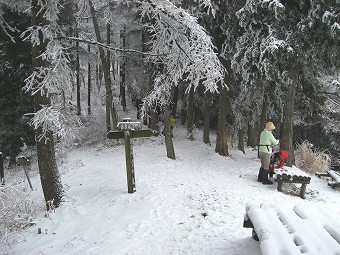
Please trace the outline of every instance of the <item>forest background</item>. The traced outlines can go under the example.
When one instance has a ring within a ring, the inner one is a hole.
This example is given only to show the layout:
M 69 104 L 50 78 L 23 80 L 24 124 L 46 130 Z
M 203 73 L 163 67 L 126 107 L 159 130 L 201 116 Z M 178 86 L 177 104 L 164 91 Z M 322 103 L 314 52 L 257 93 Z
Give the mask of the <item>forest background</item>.
M 89 145 L 106 140 L 106 132 L 117 128 L 117 123 L 136 109 L 139 114 L 132 119 L 142 118 L 157 135 L 161 132 L 160 121 L 164 124 L 167 156 L 172 159 L 176 157 L 170 133 L 170 115 L 176 116 L 178 121 L 186 125 L 188 139 L 201 139 L 193 136 L 194 128 L 203 129 L 203 142 L 210 145 L 210 133 L 213 129 L 217 133 L 215 151 L 222 156 L 229 156 L 228 147 L 236 144 L 241 151 L 245 152 L 244 146 L 257 147 L 258 136 L 266 121 L 271 120 L 278 126 L 276 136 L 281 140 L 281 148 L 289 151 L 288 165 L 294 165 L 294 150 L 297 144 L 307 141 L 317 150 L 325 150 L 330 157 L 329 162 L 335 166 L 339 166 L 340 144 L 340 97 L 339 60 L 340 17 L 339 0 L 311 0 L 307 1 L 261 0 L 224 1 L 220 0 L 174 1 L 159 0 L 131 1 L 100 1 L 92 0 L 66 1 L 36 0 L 28 1 L 2 0 L 0 11 L 1 32 L 0 91 L 0 150 L 10 165 L 16 164 L 16 159 L 20 154 L 30 158 L 26 149 L 35 146 L 42 186 L 47 205 L 59 206 L 64 194 L 58 171 L 58 161 L 71 147 Z

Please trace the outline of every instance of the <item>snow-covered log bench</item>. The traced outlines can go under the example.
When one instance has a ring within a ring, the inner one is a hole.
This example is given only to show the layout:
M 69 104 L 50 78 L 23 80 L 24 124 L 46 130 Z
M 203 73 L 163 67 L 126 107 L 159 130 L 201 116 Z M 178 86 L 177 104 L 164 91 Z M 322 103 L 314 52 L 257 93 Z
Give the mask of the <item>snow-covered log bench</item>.
M 340 255 L 340 222 L 321 210 L 305 204 L 298 204 L 292 208 L 288 208 L 281 206 L 276 206 L 264 203 L 260 207 L 256 205 L 247 204 L 245 217 L 243 226 L 247 228 L 253 228 L 253 236 L 255 240 L 259 240 L 262 255 L 295 255 L 299 254 L 318 255 Z
M 340 187 L 340 173 L 332 170 L 329 170 L 324 173 L 316 173 L 316 176 L 320 177 L 318 178 L 325 177 L 330 177 L 331 180 L 328 181 L 328 185 L 332 187 L 333 188 Z
M 308 184 L 310 183 L 311 177 L 308 176 L 292 170 L 293 169 L 288 170 L 287 168 L 282 168 L 278 169 L 275 169 L 274 171 L 276 175 L 276 180 L 278 183 L 277 190 L 281 192 L 282 192 L 283 183 L 294 183 L 301 184 L 300 192 L 299 196 L 302 198 L 305 198 L 305 193 L 307 185 Z

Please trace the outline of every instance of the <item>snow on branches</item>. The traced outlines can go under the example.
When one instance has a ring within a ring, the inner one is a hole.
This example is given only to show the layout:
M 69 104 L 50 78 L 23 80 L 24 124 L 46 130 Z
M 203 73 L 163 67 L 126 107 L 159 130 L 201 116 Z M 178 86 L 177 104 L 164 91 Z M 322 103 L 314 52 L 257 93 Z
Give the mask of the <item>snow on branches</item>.
M 31 119 L 31 124 L 35 129 L 42 128 L 43 132 L 41 137 L 38 137 L 38 139 L 43 139 L 48 131 L 53 131 L 53 132 L 56 136 L 63 137 L 66 135 L 66 131 L 64 126 L 63 123 L 63 115 L 61 114 L 60 107 L 57 106 L 59 105 L 52 105 L 50 106 L 46 105 L 42 105 L 42 109 L 34 113 L 34 118 Z
M 35 129 L 42 127 L 43 136 L 51 129 L 55 134 L 60 136 L 65 134 L 61 119 L 61 114 L 58 105 L 62 94 L 71 90 L 72 73 L 70 67 L 69 58 L 66 47 L 59 41 L 56 38 L 63 36 L 63 32 L 57 23 L 59 16 L 61 6 L 58 1 L 49 0 L 45 1 L 37 0 L 37 5 L 41 9 L 37 12 L 42 14 L 47 23 L 40 26 L 35 24 L 22 34 L 23 40 L 30 40 L 33 46 L 38 46 L 41 44 L 46 44 L 43 51 L 36 57 L 41 59 L 44 64 L 38 66 L 33 70 L 31 75 L 25 80 L 26 84 L 24 89 L 34 95 L 39 93 L 42 96 L 48 98 L 50 103 L 46 105 L 41 105 L 41 109 L 36 112 L 31 122 Z
M 71 84 L 72 75 L 69 66 L 69 62 L 67 54 L 65 52 L 66 49 L 57 41 L 51 41 L 47 44 L 46 51 L 42 55 L 42 59 L 48 61 L 49 65 L 46 67 L 40 67 L 35 69 L 29 77 L 25 80 L 26 84 L 24 88 L 26 91 L 30 91 L 33 95 L 37 93 L 41 93 L 41 95 L 53 96 L 54 97 L 61 94 L 62 91 L 70 91 L 71 87 L 66 85 Z
M 252 23 L 257 24 L 264 21 L 262 20 L 258 20 L 261 16 L 260 17 L 261 10 L 267 10 L 268 12 L 268 17 L 272 16 L 276 18 L 275 19 L 279 20 L 283 19 L 284 15 L 285 7 L 281 4 L 279 0 L 247 0 L 247 1 L 244 7 L 239 10 L 236 14 L 239 19 L 240 25 L 243 27 L 245 27 Z
M 151 48 L 150 53 L 153 55 L 149 57 L 148 61 L 159 64 L 162 68 L 155 79 L 154 89 L 151 94 L 147 99 L 150 103 L 157 100 L 166 100 L 166 97 L 173 86 L 177 86 L 182 81 L 186 81 L 188 84 L 187 92 L 191 86 L 203 85 L 205 89 L 214 92 L 218 90 L 218 84 L 220 83 L 224 85 L 223 80 L 225 71 L 216 54 L 211 39 L 206 33 L 202 27 L 198 24 L 197 19 L 192 16 L 182 9 L 177 7 L 169 1 L 165 0 L 159 0 L 157 1 L 140 1 L 141 14 L 143 19 L 148 21 L 148 30 L 151 36 Z

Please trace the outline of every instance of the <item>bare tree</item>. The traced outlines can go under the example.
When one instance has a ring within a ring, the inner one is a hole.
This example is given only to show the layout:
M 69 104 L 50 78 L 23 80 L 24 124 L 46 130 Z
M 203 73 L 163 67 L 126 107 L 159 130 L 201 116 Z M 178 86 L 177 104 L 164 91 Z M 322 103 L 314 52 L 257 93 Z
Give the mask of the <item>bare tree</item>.
M 104 78 L 106 91 L 106 125 L 107 131 L 111 131 L 111 128 L 115 129 L 117 126 L 117 118 L 116 111 L 113 100 L 111 84 L 111 79 L 109 69 L 109 65 L 106 58 L 104 50 L 102 47 L 99 47 L 99 54 L 100 56 L 102 69 L 104 74 Z M 95 8 L 93 2 L 90 0 L 88 2 L 89 4 L 92 18 L 96 36 L 97 40 L 98 43 L 102 43 L 102 39 L 101 36 Z M 111 118 L 112 120 L 112 127 L 111 124 Z

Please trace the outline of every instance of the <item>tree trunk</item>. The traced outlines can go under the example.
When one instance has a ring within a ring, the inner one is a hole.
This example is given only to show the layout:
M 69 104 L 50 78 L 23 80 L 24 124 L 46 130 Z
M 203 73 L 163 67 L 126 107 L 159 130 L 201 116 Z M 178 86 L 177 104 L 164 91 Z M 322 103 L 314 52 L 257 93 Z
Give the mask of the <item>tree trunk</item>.
M 40 135 L 42 135 L 42 131 L 40 127 L 36 131 L 37 152 L 39 172 L 41 180 L 42 187 L 47 208 L 47 210 L 52 209 L 51 206 L 58 207 L 62 201 L 63 193 L 63 189 L 56 161 L 55 154 L 54 142 L 53 133 L 49 130 L 46 135 L 46 139 L 39 139 Z
M 113 100 L 112 88 L 111 87 L 112 84 L 110 68 L 111 64 L 111 57 L 110 50 L 108 50 L 107 53 L 107 61 L 106 65 L 108 82 L 107 89 L 105 90 L 110 91 L 107 93 L 108 95 L 107 103 L 110 105 L 109 110 L 111 117 L 113 129 L 116 129 L 118 124 L 117 115 Z M 110 45 L 111 43 L 111 27 L 109 23 L 107 23 L 107 44 Z
M 203 138 L 203 142 L 210 145 L 210 138 L 209 134 L 210 124 L 210 104 L 211 94 L 208 90 L 205 94 L 204 101 L 204 123 Z
M 99 58 L 98 61 L 96 65 L 96 71 L 95 69 L 96 75 L 96 84 L 98 92 L 100 91 L 101 81 L 101 77 L 100 79 L 101 71 L 100 72 L 101 67 L 100 69 Z
M 238 149 L 244 153 L 245 154 L 244 138 L 244 133 L 245 133 L 243 129 L 239 129 L 238 134 Z
M 81 115 L 80 94 L 80 68 L 79 51 L 79 42 L 77 39 L 76 44 L 76 115 Z M 78 39 L 79 35 L 78 28 L 76 28 L 76 36 Z
M 280 144 L 280 148 L 284 150 L 287 150 L 289 154 L 286 163 L 289 167 L 296 163 L 295 162 L 294 152 L 293 139 L 293 121 L 294 109 L 295 101 L 294 103 L 295 96 L 295 92 L 298 76 L 298 74 L 296 70 L 290 70 L 291 81 L 288 88 L 287 94 L 285 98 L 286 99 L 286 103 L 284 107 L 283 125 L 282 130 Z
M 247 142 L 248 146 L 253 147 L 251 148 L 256 148 L 256 146 L 258 145 L 257 138 L 258 140 L 257 130 L 258 130 L 256 126 L 252 126 L 252 125 L 248 123 L 248 138 Z
M 265 128 L 266 118 L 267 120 L 268 103 L 268 98 L 266 94 L 265 94 L 263 98 L 263 101 L 261 114 L 260 119 L 260 123 L 258 131 L 258 142 L 260 139 L 260 134 L 263 130 Z
M 1 151 L 0 153 L 0 186 L 4 185 L 5 183 L 4 172 L 3 159 L 3 155 Z
M 102 70 L 104 74 L 104 78 L 106 91 L 106 127 L 107 131 L 111 131 L 111 117 L 112 119 L 112 123 L 113 129 L 116 129 L 117 125 L 116 109 L 115 108 L 113 102 L 112 92 L 111 85 L 111 80 L 108 63 L 107 62 L 103 48 L 99 47 L 99 53 L 102 65 Z M 91 0 L 89 0 L 89 4 L 96 36 L 98 43 L 102 43 L 99 27 L 94 6 Z
M 202 114 L 201 110 L 197 107 L 194 107 L 194 124 L 197 129 L 201 129 L 202 124 L 201 123 Z
M 187 138 L 190 140 L 194 140 L 193 132 L 194 116 L 194 89 L 193 85 L 190 89 L 188 97 L 187 115 Z
M 88 65 L 88 80 L 87 78 L 88 86 L 88 96 L 87 105 L 88 115 L 91 115 L 91 65 L 89 60 Z M 88 44 L 88 53 L 90 54 L 91 50 L 90 52 L 90 44 Z
M 259 127 L 258 132 L 257 144 L 259 145 L 260 141 L 260 135 L 264 128 L 265 128 L 266 118 L 267 120 L 268 103 L 268 98 L 266 94 L 264 94 L 263 97 L 263 101 L 261 114 L 260 119 L 260 123 Z M 258 158 L 260 157 L 259 154 L 259 146 L 258 149 Z
M 56 161 L 53 134 L 51 131 L 47 131 L 46 135 L 46 139 L 40 139 L 42 134 L 42 128 L 38 128 L 36 131 L 36 141 L 39 172 L 43 191 L 48 211 L 51 206 L 58 207 L 62 201 L 63 193 L 63 189 Z M 39 31 L 39 44 L 32 45 L 32 66 L 34 70 L 47 65 L 48 63 L 41 57 L 47 46 L 47 42 L 46 38 L 44 39 L 41 31 Z M 32 26 L 42 26 L 48 23 L 44 17 L 45 12 L 43 9 L 44 7 L 39 5 L 39 0 L 32 0 Z M 50 105 L 50 100 L 46 94 L 36 93 L 34 97 L 35 110 L 39 110 L 42 105 Z
M 167 103 L 164 108 L 164 112 L 163 116 L 164 122 L 164 131 L 165 141 L 167 153 L 167 157 L 171 159 L 176 159 L 173 143 L 172 138 L 171 126 L 170 121 L 170 107 Z
M 176 115 L 177 111 L 177 107 L 178 99 L 179 90 L 178 86 L 175 86 L 173 89 L 173 99 L 172 104 L 171 115 L 175 117 L 176 119 L 177 113 Z
M 187 120 L 187 103 L 184 99 L 183 97 L 181 108 L 181 125 L 185 125 Z
M 220 86 L 219 104 L 218 121 L 218 127 L 217 132 L 216 145 L 215 152 L 222 156 L 229 156 L 227 141 L 227 134 L 226 125 L 227 125 L 226 121 L 227 103 L 227 89 L 224 87 Z
M 120 97 L 122 108 L 123 106 L 123 111 L 126 112 L 126 68 L 125 59 L 123 59 L 121 64 L 120 67 Z M 121 35 L 122 43 L 122 48 L 125 49 L 126 47 L 125 33 L 126 33 L 125 29 L 123 29 L 120 35 Z

